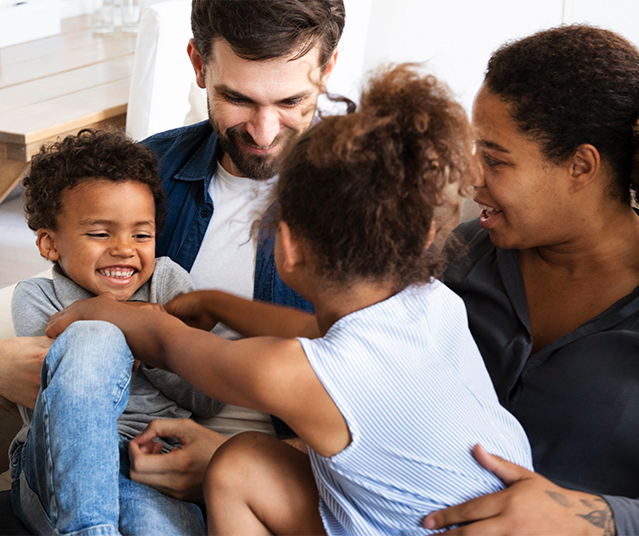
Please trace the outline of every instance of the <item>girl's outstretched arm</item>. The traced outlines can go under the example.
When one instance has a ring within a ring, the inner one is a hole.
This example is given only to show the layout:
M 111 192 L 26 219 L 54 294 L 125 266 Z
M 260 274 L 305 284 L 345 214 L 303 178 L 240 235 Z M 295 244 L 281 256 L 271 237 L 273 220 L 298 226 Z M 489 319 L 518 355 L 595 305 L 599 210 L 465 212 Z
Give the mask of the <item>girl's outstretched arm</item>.
M 343 417 L 315 374 L 298 340 L 263 337 L 229 341 L 205 331 L 189 327 L 177 318 L 160 311 L 136 308 L 119 303 L 111 296 L 104 294 L 95 298 L 76 302 L 68 308 L 53 316 L 47 328 L 47 335 L 57 337 L 75 320 L 100 320 L 112 323 L 123 332 L 134 356 L 145 363 L 176 373 L 202 392 L 221 401 L 276 415 L 286 421 L 308 445 L 322 455 L 330 456 L 340 451 L 350 443 L 350 433 Z
M 294 308 L 245 299 L 225 292 L 214 290 L 203 290 L 183 294 L 170 301 L 166 306 L 167 311 L 191 326 L 210 331 L 219 321 L 246 337 L 267 336 L 275 336 L 285 338 L 294 338 L 300 336 L 308 338 L 315 338 L 321 336 L 315 316 Z

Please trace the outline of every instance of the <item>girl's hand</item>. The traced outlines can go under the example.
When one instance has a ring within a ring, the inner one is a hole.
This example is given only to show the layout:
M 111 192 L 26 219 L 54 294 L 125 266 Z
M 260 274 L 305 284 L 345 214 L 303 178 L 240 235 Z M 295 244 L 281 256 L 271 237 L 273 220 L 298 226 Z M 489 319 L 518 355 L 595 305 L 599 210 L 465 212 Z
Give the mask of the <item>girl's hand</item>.
M 473 450 L 474 457 L 482 466 L 495 474 L 508 487 L 504 490 L 477 498 L 430 514 L 424 520 L 424 526 L 429 529 L 438 529 L 457 524 L 469 523 L 445 533 L 452 535 L 500 535 L 515 534 L 519 535 L 546 534 L 600 535 L 613 536 L 616 532 L 612 511 L 605 500 L 599 496 L 561 488 L 540 475 L 488 453 L 477 444 Z
M 101 320 L 99 312 L 118 303 L 114 295 L 107 292 L 93 298 L 77 301 L 67 308 L 51 316 L 46 329 L 46 335 L 51 338 L 56 338 L 63 333 L 65 329 L 75 321 L 88 320 Z
M 211 312 L 207 310 L 206 303 L 211 303 L 215 298 L 215 291 L 195 291 L 179 295 L 168 303 L 165 308 L 168 313 L 178 318 L 188 325 L 202 330 L 209 331 L 218 323 L 219 318 L 213 316 Z
M 158 303 L 154 303 L 134 301 L 127 301 L 126 304 L 127 305 L 138 308 L 138 309 L 158 311 L 162 312 L 166 312 L 166 311 L 162 304 Z

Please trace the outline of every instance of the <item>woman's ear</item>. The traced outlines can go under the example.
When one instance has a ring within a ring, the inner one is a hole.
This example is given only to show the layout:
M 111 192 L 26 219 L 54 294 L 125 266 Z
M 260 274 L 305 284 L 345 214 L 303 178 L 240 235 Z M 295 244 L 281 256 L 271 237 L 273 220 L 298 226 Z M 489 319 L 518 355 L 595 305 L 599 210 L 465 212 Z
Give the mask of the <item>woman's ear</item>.
M 40 253 L 43 257 L 54 262 L 59 259 L 59 254 L 56 247 L 55 232 L 49 229 L 39 229 L 37 232 L 37 238 L 36 243 Z
M 570 169 L 572 185 L 572 190 L 575 192 L 579 191 L 594 181 L 599 175 L 601 168 L 601 157 L 599 152 L 592 144 L 583 144 L 578 147 L 573 156 Z
M 301 242 L 291 233 L 290 227 L 285 222 L 281 221 L 279 224 L 280 242 L 282 250 L 282 264 L 281 268 L 287 273 L 291 273 L 295 268 L 304 263 L 304 253 Z

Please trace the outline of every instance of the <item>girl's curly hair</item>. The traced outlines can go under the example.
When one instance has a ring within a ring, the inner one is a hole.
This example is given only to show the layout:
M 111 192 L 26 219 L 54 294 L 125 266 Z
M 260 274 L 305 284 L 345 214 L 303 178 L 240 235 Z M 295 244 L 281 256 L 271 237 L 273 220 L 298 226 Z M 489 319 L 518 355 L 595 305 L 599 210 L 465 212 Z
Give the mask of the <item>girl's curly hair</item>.
M 381 70 L 373 76 L 361 97 L 359 111 L 347 115 L 327 117 L 303 135 L 284 160 L 278 185 L 280 219 L 287 223 L 292 231 L 308 241 L 319 261 L 319 272 L 326 280 L 339 283 L 360 279 L 392 281 L 398 288 L 429 281 L 438 271 L 441 263 L 427 246 L 435 209 L 447 202 L 445 186 L 462 181 L 476 170 L 468 121 L 463 108 L 453 100 L 447 88 L 434 77 L 420 75 L 415 65 L 404 64 Z

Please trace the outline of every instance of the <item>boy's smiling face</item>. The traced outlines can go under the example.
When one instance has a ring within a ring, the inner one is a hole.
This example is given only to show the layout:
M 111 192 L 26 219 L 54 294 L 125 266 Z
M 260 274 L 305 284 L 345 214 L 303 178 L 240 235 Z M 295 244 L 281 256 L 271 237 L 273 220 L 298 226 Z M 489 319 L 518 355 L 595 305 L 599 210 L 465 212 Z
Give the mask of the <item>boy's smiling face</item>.
M 125 301 L 152 276 L 155 263 L 155 204 L 150 188 L 143 183 L 132 181 L 117 182 L 105 179 L 91 179 L 64 192 L 61 201 L 61 209 L 56 219 L 56 229 L 39 229 L 37 243 L 42 255 L 59 264 L 66 276 L 93 294 L 112 292 L 118 301 Z

